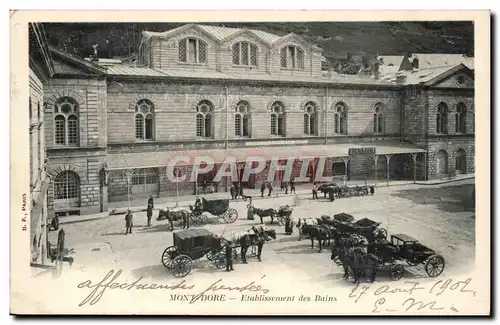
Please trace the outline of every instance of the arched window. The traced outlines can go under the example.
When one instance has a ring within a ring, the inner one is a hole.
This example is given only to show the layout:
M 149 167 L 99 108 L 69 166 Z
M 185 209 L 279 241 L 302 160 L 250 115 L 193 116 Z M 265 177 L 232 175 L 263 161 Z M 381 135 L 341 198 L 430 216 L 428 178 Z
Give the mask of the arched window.
M 281 57 L 280 64 L 281 62 L 281 68 L 294 69 L 304 69 L 304 53 L 302 49 L 296 46 L 286 46 L 281 49 L 280 53 Z
M 374 114 L 373 119 L 374 133 L 376 134 L 380 134 L 384 133 L 384 129 L 385 123 L 383 112 L 383 104 L 381 103 L 376 103 L 374 106 Z
M 242 101 L 237 104 L 235 111 L 235 136 L 244 137 L 250 137 L 250 110 L 249 105 L 246 101 Z
M 78 199 L 80 195 L 80 178 L 76 173 L 72 171 L 67 170 L 60 173 L 55 177 L 54 182 L 54 199 L 59 200 Z
M 154 107 L 152 103 L 148 100 L 140 100 L 135 107 L 135 133 L 136 139 L 141 140 L 154 140 Z
M 448 118 L 448 108 L 446 104 L 442 102 L 440 103 L 439 103 L 437 107 L 436 122 L 436 133 L 441 134 L 447 134 L 448 132 L 447 124 Z
M 346 135 L 347 133 L 347 107 L 345 103 L 341 102 L 340 102 L 335 105 L 334 110 L 334 133 Z
M 466 133 L 466 107 L 464 103 L 461 102 L 456 105 L 455 122 L 455 132 L 458 133 Z
M 277 102 L 272 105 L 271 110 L 271 135 L 281 136 L 285 136 L 285 131 L 286 115 L 283 104 L 281 102 Z
M 196 127 L 196 131 L 197 137 L 202 138 L 213 138 L 213 105 L 208 101 L 204 100 L 199 102 L 197 106 Z
M 257 46 L 251 43 L 247 42 L 240 42 L 233 45 L 232 50 L 232 61 L 233 65 L 250 66 L 257 66 Z
M 54 105 L 54 136 L 55 144 L 57 145 L 78 146 L 79 142 L 78 104 L 71 98 L 65 97 L 58 100 Z
M 318 135 L 318 131 L 317 129 L 318 125 L 317 112 L 317 107 L 315 103 L 313 102 L 309 102 L 305 105 L 304 110 L 305 110 L 304 115 L 304 134 L 309 135 Z
M 199 39 L 195 38 L 185 38 L 180 40 L 178 46 L 179 61 L 185 63 L 190 63 L 207 64 L 207 47 L 206 43 Z

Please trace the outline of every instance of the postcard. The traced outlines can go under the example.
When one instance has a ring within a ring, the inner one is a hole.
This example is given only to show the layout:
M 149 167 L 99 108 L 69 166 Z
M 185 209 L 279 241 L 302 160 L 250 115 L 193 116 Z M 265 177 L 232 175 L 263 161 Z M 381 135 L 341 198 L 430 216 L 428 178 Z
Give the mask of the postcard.
M 11 314 L 181 315 L 489 315 L 491 299 L 490 204 L 490 12 L 481 11 L 11 11 Z

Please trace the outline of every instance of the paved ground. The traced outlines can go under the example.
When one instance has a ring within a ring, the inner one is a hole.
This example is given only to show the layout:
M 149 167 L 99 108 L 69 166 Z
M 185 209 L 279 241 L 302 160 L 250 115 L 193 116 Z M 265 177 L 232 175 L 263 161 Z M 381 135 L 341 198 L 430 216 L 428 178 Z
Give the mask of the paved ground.
M 453 184 L 433 185 L 410 185 L 379 188 L 373 197 L 357 197 L 341 199 L 331 203 L 325 200 L 300 199 L 294 208 L 293 215 L 303 217 L 318 217 L 323 214 L 331 215 L 342 212 L 353 214 L 357 220 L 366 217 L 382 223 L 389 233 L 407 233 L 443 255 L 446 261 L 445 276 L 473 268 L 475 245 L 475 225 L 474 210 L 466 195 L 472 191 L 474 180 L 465 180 Z M 165 248 L 172 245 L 172 233 L 166 231 L 165 222 L 155 222 L 151 228 L 145 227 L 146 221 L 145 213 L 134 213 L 135 230 L 132 235 L 124 235 L 124 215 L 119 215 L 85 222 L 63 225 L 66 235 L 66 246 L 75 248 L 75 267 L 83 270 L 88 265 L 103 265 L 111 263 L 111 255 L 115 260 L 115 265 L 132 270 L 133 275 L 161 279 L 169 277 L 161 263 L 161 254 Z M 251 274 L 255 271 L 282 274 L 293 272 L 299 278 L 319 283 L 340 280 L 342 276 L 342 269 L 331 262 L 328 248 L 321 253 L 309 248 L 310 240 L 297 241 L 297 233 L 291 236 L 285 236 L 283 227 L 268 225 L 277 229 L 278 239 L 264 246 L 263 263 L 251 258 L 248 265 L 235 264 L 237 274 Z M 246 220 L 246 208 L 244 202 L 232 202 L 231 206 L 239 212 L 239 219 L 232 225 L 213 223 L 203 226 L 216 233 L 226 236 L 235 231 L 245 231 L 260 221 Z M 291 195 L 277 199 L 260 200 L 254 204 L 260 207 L 273 207 L 285 204 L 293 204 L 296 200 Z M 201 260 L 189 277 L 209 276 L 221 271 L 205 266 Z M 410 267 L 405 277 L 411 277 L 423 273 Z M 55 243 L 57 234 L 51 231 L 49 239 Z M 384 282 L 384 276 L 380 275 L 379 280 Z

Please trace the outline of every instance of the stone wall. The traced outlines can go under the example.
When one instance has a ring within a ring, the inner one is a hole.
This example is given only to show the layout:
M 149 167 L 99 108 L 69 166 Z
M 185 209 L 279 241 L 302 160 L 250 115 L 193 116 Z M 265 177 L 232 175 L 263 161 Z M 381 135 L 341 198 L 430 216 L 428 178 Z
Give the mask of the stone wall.
M 428 155 L 428 177 L 430 180 L 449 176 L 454 176 L 456 173 L 456 154 L 459 149 L 465 150 L 466 156 L 466 161 L 467 173 L 474 173 L 475 169 L 475 144 L 474 137 L 470 136 L 465 137 L 457 137 L 442 139 L 437 138 L 429 142 Z M 447 175 L 439 175 L 437 172 L 438 167 L 437 166 L 438 161 L 437 156 L 439 151 L 442 150 L 446 152 L 448 159 L 448 171 Z

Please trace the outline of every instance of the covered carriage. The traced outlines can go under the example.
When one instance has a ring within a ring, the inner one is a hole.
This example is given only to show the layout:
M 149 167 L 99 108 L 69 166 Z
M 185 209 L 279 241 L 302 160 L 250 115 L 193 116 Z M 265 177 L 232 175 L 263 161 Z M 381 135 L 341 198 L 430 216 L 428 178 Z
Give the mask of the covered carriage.
M 212 263 L 216 268 L 221 269 L 225 267 L 225 256 L 223 252 L 223 247 L 226 243 L 226 240 L 203 228 L 185 230 L 173 233 L 173 246 L 167 247 L 162 254 L 162 263 L 171 273 L 174 277 L 185 277 L 193 270 L 194 261 L 206 257 L 208 261 Z
M 229 197 L 218 194 L 211 194 L 213 195 L 202 197 L 201 200 L 201 207 L 194 206 L 190 206 L 191 212 L 191 220 L 196 223 L 202 222 L 203 218 L 209 217 L 203 214 L 206 212 L 214 216 L 218 219 L 222 219 L 226 223 L 233 223 L 237 220 L 238 216 L 238 212 L 234 209 L 229 207 L 230 202 Z

